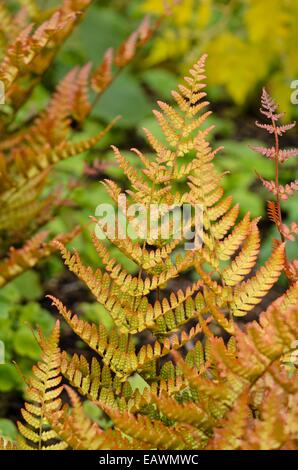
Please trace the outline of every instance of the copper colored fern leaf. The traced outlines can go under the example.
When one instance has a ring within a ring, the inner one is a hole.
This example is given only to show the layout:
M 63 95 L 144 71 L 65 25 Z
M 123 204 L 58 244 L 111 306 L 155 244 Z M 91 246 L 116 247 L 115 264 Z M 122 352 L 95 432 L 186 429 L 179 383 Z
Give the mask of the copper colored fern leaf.
M 294 192 L 298 190 L 298 180 L 292 181 L 294 182 L 289 183 L 284 186 L 279 184 L 278 189 L 279 193 L 282 200 L 286 200 L 291 196 L 292 196 Z M 271 181 L 267 180 L 261 176 L 259 175 L 258 175 L 264 187 L 269 191 L 275 195 L 277 194 L 277 189 L 276 184 L 273 180 Z
M 276 111 L 278 106 L 277 105 L 275 101 L 268 93 L 265 88 L 263 88 L 262 93 L 261 99 L 262 107 L 260 110 L 262 114 L 264 114 L 266 117 L 274 122 L 278 120 L 279 118 L 283 116 L 283 113 L 277 114 Z
M 267 206 L 267 208 L 268 218 L 273 222 L 279 227 L 281 223 L 279 210 L 277 204 L 273 201 L 268 201 Z
M 259 123 L 257 120 L 255 124 L 256 124 L 258 128 L 265 129 L 269 134 L 273 134 L 275 132 L 280 136 L 281 136 L 286 132 L 289 130 L 290 130 L 295 127 L 296 123 L 296 122 L 291 123 L 289 124 L 277 126 L 272 126 L 274 125 L 270 124 Z

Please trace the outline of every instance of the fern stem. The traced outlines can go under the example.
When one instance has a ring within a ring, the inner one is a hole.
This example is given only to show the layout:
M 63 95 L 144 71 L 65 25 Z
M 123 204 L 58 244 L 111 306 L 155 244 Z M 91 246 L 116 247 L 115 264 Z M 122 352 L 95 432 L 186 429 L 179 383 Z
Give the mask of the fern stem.
M 276 201 L 278 210 L 279 222 L 279 226 L 277 226 L 277 228 L 280 234 L 281 240 L 283 243 L 284 241 L 284 236 L 281 229 L 282 222 L 281 207 L 281 202 L 279 186 L 279 139 L 275 122 L 273 118 L 271 119 L 274 130 L 275 142 L 275 175 L 276 197 Z

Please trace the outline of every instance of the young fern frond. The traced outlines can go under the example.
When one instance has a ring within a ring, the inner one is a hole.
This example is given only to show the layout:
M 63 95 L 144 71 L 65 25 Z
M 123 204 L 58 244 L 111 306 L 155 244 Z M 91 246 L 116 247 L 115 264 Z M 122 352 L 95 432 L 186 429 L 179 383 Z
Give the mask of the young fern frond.
M 190 122 L 207 103 L 199 101 L 206 95 L 201 93 L 205 56 L 191 71 L 191 76 L 174 96 L 178 104 L 178 111 L 163 103 L 159 103 L 158 121 L 166 134 L 168 150 L 163 146 L 163 157 L 161 162 L 161 146 L 157 146 L 157 157 L 154 165 L 139 155 L 146 168 L 141 179 L 136 169 L 127 162 L 119 150 L 114 148 L 116 157 L 132 186 L 128 193 L 128 205 L 135 200 L 135 195 L 142 200 L 148 210 L 152 201 L 160 203 L 168 202 L 174 195 L 171 186 L 175 179 L 174 168 L 179 172 L 178 159 L 188 151 L 194 151 L 196 164 L 189 167 L 188 183 L 189 191 L 181 195 L 190 203 L 194 205 L 198 202 L 203 205 L 203 247 L 196 249 L 173 262 L 173 256 L 182 239 L 177 242 L 162 239 L 159 234 L 155 240 L 145 235 L 144 243 L 134 242 L 127 234 L 124 240 L 105 231 L 105 235 L 119 248 L 138 265 L 143 275 L 133 276 L 111 257 L 106 246 L 94 236 L 94 244 L 105 268 L 94 270 L 83 265 L 78 253 L 71 254 L 63 246 L 59 246 L 67 265 L 89 288 L 110 314 L 123 339 L 123 346 L 112 354 L 107 342 L 101 352 L 104 362 L 117 375 L 125 377 L 137 370 L 141 370 L 147 360 L 135 354 L 129 336 L 150 327 L 156 335 L 169 335 L 192 320 L 200 323 L 199 319 L 206 314 L 215 320 L 231 334 L 235 329 L 226 315 L 243 316 L 261 301 L 278 278 L 284 264 L 283 247 L 279 245 L 266 264 L 251 278 L 246 281 L 246 276 L 254 269 L 259 252 L 260 244 L 257 220 L 251 222 L 248 215 L 234 228 L 239 210 L 238 205 L 231 207 L 231 198 L 223 198 L 223 191 L 219 185 L 221 177 L 217 175 L 212 161 L 217 152 L 212 151 L 206 137 L 209 131 L 197 131 L 197 135 L 181 134 L 182 123 Z M 78 335 L 99 353 L 99 340 L 97 328 L 72 316 L 63 306 L 55 301 L 57 307 Z M 152 302 L 148 295 L 157 290 L 161 291 L 183 272 L 194 266 L 201 279 L 188 287 L 185 291 L 171 292 Z M 160 167 L 167 170 L 168 176 L 165 181 L 155 182 L 156 171 Z M 163 355 L 161 345 L 157 342 L 148 357 L 154 359 Z M 200 331 L 200 326 L 181 342 L 177 340 L 179 347 Z M 121 190 L 106 182 L 117 200 Z M 187 147 L 182 154 L 177 141 L 182 142 L 187 137 Z M 214 268 L 210 275 L 205 271 L 205 262 Z M 156 247 L 150 252 L 144 247 L 149 243 Z M 132 354 L 131 358 L 124 361 L 125 354 Z M 230 263 L 222 268 L 222 259 Z M 204 292 L 198 292 L 204 284 Z M 160 214 L 156 219 L 161 223 Z M 123 369 L 125 361 L 127 369 Z M 238 250 L 238 256 L 233 257 Z
M 272 99 L 264 87 L 261 99 L 262 107 L 259 111 L 269 120 L 270 124 L 256 122 L 257 126 L 262 129 L 273 135 L 275 142 L 275 146 L 269 147 L 257 146 L 253 146 L 252 149 L 264 156 L 275 162 L 275 179 L 270 181 L 258 175 L 264 187 L 275 197 L 275 201 L 268 201 L 268 218 L 275 224 L 280 236 L 282 242 L 289 240 L 294 241 L 297 234 L 296 223 L 292 224 L 289 228 L 282 222 L 281 202 L 289 199 L 298 189 L 298 181 L 297 179 L 285 185 L 279 184 L 279 178 L 280 166 L 289 159 L 298 155 L 298 148 L 288 149 L 280 149 L 280 138 L 288 131 L 295 127 L 296 122 L 285 125 L 278 124 L 280 118 L 284 116 L 284 113 L 277 113 L 277 105 L 274 99 Z M 285 273 L 291 282 L 297 281 L 297 266 L 295 262 L 291 262 L 285 257 L 284 269 Z
M 49 338 L 45 340 L 40 331 L 39 336 L 39 343 L 42 351 L 40 361 L 37 365 L 33 367 L 33 376 L 29 379 L 27 395 L 29 401 L 25 403 L 24 407 L 21 412 L 24 422 L 18 422 L 19 435 L 18 446 L 24 450 L 43 450 L 52 449 L 61 450 L 66 448 L 65 442 L 61 442 L 55 431 L 50 428 L 47 419 L 47 414 L 56 412 L 61 407 L 61 395 L 63 388 L 61 384 L 62 378 L 60 374 L 60 350 L 58 345 L 60 333 L 60 325 L 58 321 L 55 327 Z
M 101 356 L 103 363 L 123 381 L 124 380 L 138 370 L 144 369 L 148 363 L 159 358 L 167 355 L 173 351 L 180 348 L 201 332 L 199 324 L 187 334 L 183 332 L 181 338 L 177 335 L 172 334 L 171 338 L 166 337 L 161 341 L 155 341 L 152 345 L 148 344 L 143 346 L 137 354 L 135 348 L 132 336 L 123 333 L 119 334 L 117 329 L 112 330 L 109 334 L 103 325 L 97 326 L 79 319 L 76 315 L 72 315 L 57 299 L 51 298 L 54 304 L 75 333 L 92 349 Z

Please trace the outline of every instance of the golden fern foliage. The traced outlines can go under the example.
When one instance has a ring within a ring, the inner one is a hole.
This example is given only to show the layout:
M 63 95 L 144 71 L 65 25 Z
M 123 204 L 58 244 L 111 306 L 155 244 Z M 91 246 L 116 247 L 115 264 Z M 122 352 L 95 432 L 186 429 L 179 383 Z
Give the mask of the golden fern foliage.
M 73 141 L 73 122 L 82 124 L 91 112 L 95 102 L 113 80 L 117 73 L 132 60 L 137 51 L 150 37 L 155 27 L 150 25 L 148 18 L 144 19 L 138 29 L 127 38 L 115 53 L 110 49 L 105 56 L 101 65 L 92 69 L 91 64 L 72 69 L 61 82 L 44 110 L 20 124 L 16 120 L 17 111 L 26 103 L 34 89 L 52 63 L 59 48 L 82 18 L 84 10 L 89 6 L 91 0 L 64 0 L 59 8 L 40 11 L 35 2 L 26 2 L 25 6 L 14 16 L 2 5 L 0 12 L 0 19 L 4 26 L 1 33 L 0 50 L 0 78 L 5 90 L 5 105 L 0 105 L 0 205 L 0 257 L 1 269 L 0 286 L 54 250 L 56 246 L 45 242 L 44 237 L 40 234 L 30 239 L 44 223 L 48 221 L 54 209 L 60 206 L 62 201 L 58 191 L 53 188 L 44 195 L 44 188 L 49 185 L 48 177 L 54 165 L 61 161 L 86 151 L 98 143 L 110 129 L 113 122 L 97 134 L 81 141 Z M 13 255 L 7 251 L 12 246 L 21 246 L 17 253 L 13 247 Z M 96 96 L 92 104 L 90 97 L 91 91 Z M 64 239 L 60 237 L 65 243 L 70 239 L 66 234 Z
M 145 131 L 148 141 L 155 153 L 155 160 L 133 148 L 144 167 L 139 174 L 115 146 L 114 151 L 117 160 L 131 184 L 126 192 L 128 208 L 140 200 L 149 212 L 151 203 L 164 204 L 162 215 L 174 205 L 181 207 L 186 202 L 193 206 L 200 204 L 203 214 L 203 246 L 183 251 L 185 236 L 164 238 L 158 229 L 155 237 L 139 229 L 137 241 L 127 234 L 124 239 L 110 234 L 102 220 L 96 221 L 109 240 L 139 266 L 139 275 L 133 276 L 111 256 L 104 242 L 94 235 L 94 245 L 104 267 L 94 269 L 83 264 L 77 252 L 70 253 L 61 243 L 57 243 L 67 266 L 88 286 L 98 302 L 103 305 L 113 320 L 113 327 L 110 331 L 101 323 L 90 323 L 69 311 L 57 298 L 50 298 L 73 331 L 89 348 L 91 354 L 70 355 L 65 351 L 51 353 L 47 345 L 48 362 L 58 360 L 50 370 L 55 370 L 54 384 L 59 387 L 58 364 L 62 375 L 72 388 L 67 387 L 72 409 L 58 405 L 55 395 L 53 412 L 46 411 L 46 425 L 50 424 L 53 439 L 59 438 L 58 447 L 78 449 L 128 448 L 139 449 L 297 449 L 297 372 L 294 362 L 290 374 L 282 359 L 294 351 L 298 330 L 297 300 L 298 286 L 295 282 L 259 316 L 259 320 L 244 326 L 240 319 L 262 302 L 284 268 L 284 243 L 278 244 L 264 266 L 255 268 L 260 248 L 258 220 L 251 220 L 249 214 L 238 222 L 238 206 L 225 196 L 212 160 L 220 149 L 212 150 L 206 138 L 212 129 L 201 126 L 208 118 L 204 69 L 206 57 L 202 56 L 173 95 L 177 104 L 176 108 L 159 101 L 155 115 L 163 131 L 164 141 L 158 140 L 149 130 Z M 111 430 L 103 430 L 86 416 L 73 388 L 96 404 L 111 417 L 115 427 Z M 195 270 L 197 279 L 182 289 L 174 289 L 174 282 L 190 269 Z M 27 427 L 20 425 L 22 446 L 35 447 L 36 431 L 28 434 Z M 105 180 L 105 187 L 118 204 L 122 190 L 113 181 Z M 144 390 L 132 386 L 134 378 L 143 378 Z M 159 213 L 155 221 L 161 230 L 164 221 Z M 141 347 L 138 343 L 140 332 L 147 339 Z M 49 385 L 42 373 L 42 391 Z M 48 436 L 42 427 L 41 433 L 46 446 Z M 35 430 L 40 421 L 33 420 L 30 426 Z M 134 230 L 142 228 L 141 224 L 134 224 Z M 57 339 L 57 328 L 51 337 Z M 190 227 L 197 223 L 191 218 Z
M 60 396 L 63 390 L 63 386 L 61 384 L 62 378 L 60 374 L 60 352 L 58 344 L 60 333 L 60 326 L 58 321 L 51 335 L 47 340 L 39 332 L 39 342 L 41 349 L 41 360 L 33 369 L 33 376 L 29 379 L 28 386 L 28 395 L 30 398 L 30 402 L 25 403 L 25 406 L 22 410 L 22 414 L 25 424 L 21 422 L 18 423 L 20 434 L 18 441 L 18 448 L 25 450 L 36 448 L 40 450 L 50 449 L 57 450 L 65 448 L 65 444 L 60 442 L 56 432 L 50 428 L 47 419 L 47 414 L 51 414 L 60 408 L 61 401 Z
M 208 339 L 208 356 L 206 347 L 204 353 L 201 342 L 196 343 L 193 350 L 188 353 L 185 361 L 178 357 L 176 369 L 173 373 L 173 378 L 178 376 L 183 383 L 173 394 L 163 390 L 151 391 L 146 404 L 152 408 L 148 417 L 128 410 L 123 414 L 113 407 L 100 404 L 115 422 L 116 428 L 155 447 L 162 449 L 198 449 L 206 447 L 210 449 L 268 449 L 291 448 L 297 446 L 297 371 L 291 378 L 280 364 L 280 358 L 284 350 L 289 348 L 297 334 L 297 308 L 287 310 L 272 310 L 261 314 L 259 323 L 251 323 L 245 332 L 237 327 L 234 338 L 226 346 L 221 338 L 216 338 L 212 335 Z

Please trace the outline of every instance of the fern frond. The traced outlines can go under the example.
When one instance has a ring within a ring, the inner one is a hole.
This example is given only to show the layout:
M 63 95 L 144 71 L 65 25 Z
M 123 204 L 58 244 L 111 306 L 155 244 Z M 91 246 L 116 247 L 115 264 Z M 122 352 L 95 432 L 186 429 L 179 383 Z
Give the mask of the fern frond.
M 0 287 L 2 286 L 19 275 L 27 269 L 33 267 L 41 260 L 57 250 L 55 242 L 67 243 L 78 235 L 81 228 L 77 227 L 69 233 L 63 235 L 59 235 L 49 242 L 45 241 L 48 235 L 45 231 L 39 233 L 26 243 L 22 248 L 18 249 L 11 247 L 8 256 L 5 260 L 0 262 Z
M 227 268 L 223 270 L 222 274 L 222 278 L 227 286 L 234 286 L 239 284 L 251 270 L 255 265 L 259 253 L 260 247 L 260 238 L 259 231 L 255 222 L 252 222 L 250 232 L 240 252 Z
M 174 427 L 168 427 L 158 421 L 151 421 L 148 417 L 140 415 L 136 418 L 130 413 L 121 414 L 114 410 L 105 406 L 101 405 L 105 411 L 113 420 L 117 428 L 137 439 L 163 450 L 178 449 L 187 449 L 187 444 L 180 433 L 178 433 Z
M 232 311 L 235 316 L 243 316 L 262 300 L 263 298 L 279 277 L 284 267 L 284 245 L 280 245 L 272 254 L 264 266 L 259 269 L 254 277 L 251 278 L 247 281 L 237 286 L 236 288 L 231 306 Z
M 258 450 L 279 449 L 286 444 L 289 439 L 287 430 L 288 429 L 288 424 L 293 425 L 295 418 L 295 411 L 291 402 L 286 404 L 283 399 L 281 402 L 281 394 L 276 390 L 270 390 L 261 408 L 260 419 L 255 422 L 253 428 L 247 431 L 247 438 L 245 448 L 249 450 Z M 288 417 L 285 420 L 284 412 L 286 408 Z M 293 402 L 297 402 L 297 399 L 294 394 L 293 398 Z
M 169 419 L 180 423 L 184 423 L 200 428 L 201 432 L 206 432 L 206 441 L 208 438 L 208 433 L 213 427 L 216 421 L 209 414 L 196 403 L 192 402 L 179 403 L 175 398 L 172 398 L 165 393 L 163 393 L 157 397 L 153 397 L 154 402 L 155 401 L 160 412 Z
M 289 159 L 290 158 L 298 156 L 298 149 L 296 148 L 292 148 L 294 149 L 288 149 L 280 150 L 278 154 L 280 163 L 283 163 Z
M 236 401 L 231 411 L 229 411 L 225 417 L 217 426 L 214 431 L 214 435 L 208 444 L 208 449 L 213 450 L 235 450 L 240 448 L 242 443 L 242 438 L 247 428 L 250 412 L 248 405 L 248 395 L 245 391 Z
M 212 316 L 221 327 L 230 334 L 233 335 L 235 331 L 234 326 L 234 324 L 232 320 L 228 320 L 225 315 L 220 309 L 217 304 L 216 299 L 216 297 L 209 292 L 205 290 L 204 292 L 204 296 L 206 301 L 206 304 L 208 308 L 212 315 Z
M 145 448 L 137 440 L 130 441 L 119 432 L 115 430 L 103 431 L 96 422 L 92 421 L 85 413 L 79 398 L 75 392 L 67 385 L 65 388 L 70 398 L 72 406 L 70 411 L 67 406 L 63 409 L 47 415 L 52 427 L 57 433 L 63 441 L 67 442 L 70 449 L 77 450 L 99 450 L 108 448 L 112 450 Z
M 270 220 L 274 222 L 280 235 L 281 242 L 295 239 L 290 229 L 286 227 L 282 220 L 281 201 L 286 200 L 298 189 L 298 181 L 296 180 L 284 185 L 279 185 L 279 164 L 284 162 L 291 157 L 297 156 L 298 149 L 280 149 L 280 137 L 287 131 L 291 129 L 295 126 L 296 122 L 285 125 L 278 125 L 279 120 L 284 114 L 277 114 L 277 105 L 264 88 L 261 100 L 262 104 L 261 113 L 265 115 L 271 124 L 261 124 L 257 122 L 257 126 L 267 131 L 274 136 L 275 146 L 270 148 L 262 147 L 253 147 L 254 150 L 264 155 L 270 159 L 275 161 L 275 180 L 270 181 L 258 175 L 264 187 L 275 196 L 275 201 L 268 202 L 268 215 Z M 294 282 L 297 278 L 297 273 L 295 261 L 290 262 L 285 254 L 284 271 L 290 282 Z M 295 233 L 295 225 L 293 231 Z
M 95 351 L 102 356 L 104 364 L 106 365 L 121 378 L 125 377 L 137 369 L 138 365 L 138 362 L 134 344 L 131 338 L 124 334 L 119 335 L 115 329 L 109 334 L 101 323 L 98 328 L 95 324 L 90 324 L 80 319 L 65 308 L 62 303 L 53 297 L 49 297 L 57 308 L 63 317 L 71 327 L 74 332 Z
M 116 52 L 112 48 L 108 49 L 104 56 L 102 63 L 98 66 L 92 75 L 91 83 L 92 85 L 92 89 L 96 92 L 98 97 L 109 86 L 112 81 L 115 74 L 113 74 L 113 65 L 117 67 L 120 70 L 131 62 L 139 49 L 145 45 L 151 37 L 154 32 L 158 27 L 158 24 L 152 25 L 151 26 L 149 17 L 145 17 L 137 29 L 129 37 L 125 39 Z
M 201 328 L 199 324 L 190 330 L 187 335 L 184 331 L 180 339 L 178 335 L 172 335 L 170 339 L 166 338 L 161 342 L 155 341 L 153 345 L 143 346 L 137 355 L 132 337 L 125 334 L 118 334 L 117 330 L 112 330 L 109 334 L 103 325 L 96 326 L 95 324 L 90 324 L 80 319 L 65 308 L 61 302 L 50 296 L 53 303 L 56 307 L 75 333 L 92 349 L 102 357 L 103 363 L 109 367 L 113 372 L 123 380 L 128 376 L 139 369 L 141 370 L 145 365 L 153 360 L 169 354 L 173 350 L 178 349 L 195 337 L 201 332 Z
M 277 150 L 273 147 L 267 148 L 269 147 L 257 146 L 251 146 L 251 149 L 262 155 L 267 157 L 268 159 L 273 160 L 275 159 L 276 151 Z
M 268 201 L 267 206 L 267 208 L 268 218 L 278 226 L 280 226 L 281 223 L 280 216 L 277 204 L 273 201 Z
M 154 250 L 149 250 L 142 246 L 140 243 L 136 242 L 135 243 L 128 239 L 123 240 L 118 238 L 111 238 L 110 241 L 118 248 L 128 257 L 146 271 L 150 271 L 158 267 L 162 264 L 169 259 L 169 257 L 181 242 L 181 240 L 175 239 L 166 244 L 161 247 Z M 108 237 L 105 228 L 100 222 L 96 220 L 97 223 L 99 223 L 100 227 Z M 98 240 L 94 238 L 94 244 Z
M 60 408 L 61 402 L 60 396 L 63 389 L 61 382 L 62 378 L 60 374 L 60 350 L 58 346 L 60 331 L 60 325 L 58 321 L 53 331 L 47 341 L 40 332 L 41 361 L 33 368 L 33 376 L 29 379 L 27 395 L 29 399 L 22 410 L 22 414 L 25 424 L 18 422 L 18 427 L 20 434 L 18 442 L 19 447 L 23 449 L 34 449 L 45 450 L 50 446 L 52 449 L 54 444 L 57 450 L 66 448 L 65 442 L 59 440 L 57 435 L 54 431 L 50 429 L 46 418 L 46 414 L 55 412 Z
M 259 123 L 257 120 L 256 123 L 257 127 L 264 129 L 270 134 L 272 134 L 276 131 L 279 136 L 282 136 L 282 134 L 295 127 L 296 123 L 297 122 L 294 122 L 290 124 L 279 126 L 275 126 L 275 127 L 271 124 L 267 124 Z
M 43 416 L 41 432 L 37 433 L 40 413 L 38 403 L 27 405 L 27 427 L 20 426 L 23 447 L 30 441 L 32 447 L 87 449 L 119 448 L 140 449 L 278 449 L 295 447 L 297 439 L 297 372 L 295 366 L 289 375 L 286 362 L 295 350 L 298 327 L 296 282 L 255 320 L 247 325 L 233 318 L 245 315 L 265 299 L 267 294 L 282 272 L 293 268 L 285 257 L 285 244 L 276 240 L 273 244 L 273 251 L 266 263 L 255 271 L 260 247 L 258 219 L 251 220 L 248 213 L 238 222 L 239 206 L 225 197 L 221 182 L 223 175 L 217 174 L 213 161 L 220 149 L 213 150 L 207 139 L 212 127 L 199 128 L 208 115 L 204 89 L 204 55 L 193 68 L 173 96 L 177 104 L 175 108 L 160 101 L 155 116 L 165 138 L 162 144 L 148 131 L 144 131 L 156 155 L 150 158 L 136 149 L 132 149 L 142 167 L 140 171 L 114 146 L 114 154 L 130 185 L 125 192 L 109 179 L 103 183 L 116 204 L 121 194 L 128 197 L 128 206 L 139 201 L 148 209 L 153 202 L 169 206 L 177 204 L 180 210 L 184 202 L 202 208 L 203 246 L 189 251 L 183 250 L 184 237 L 175 240 L 170 236 L 164 239 L 159 235 L 156 239 L 146 234 L 135 241 L 127 234 L 123 240 L 106 233 L 108 239 L 139 267 L 138 275 L 133 275 L 112 257 L 107 245 L 94 236 L 92 241 L 104 267 L 94 269 L 83 263 L 78 252 L 71 253 L 60 243 L 56 243 L 66 264 L 86 285 L 111 317 L 114 325 L 110 328 L 84 320 L 68 310 L 57 298 L 50 298 L 73 332 L 88 346 L 89 356 L 59 352 L 56 333 L 54 350 L 55 366 L 51 367 L 50 356 L 40 370 L 38 377 L 43 378 L 48 364 L 53 374 L 42 388 L 51 385 L 49 396 L 55 403 Z M 60 369 L 64 378 L 80 395 L 93 401 L 113 421 L 113 429 L 103 430 L 86 415 L 76 393 L 69 388 L 70 405 L 62 407 L 60 400 Z M 262 100 L 262 112 L 271 122 L 265 129 L 276 134 L 279 116 L 275 103 L 264 90 Z M 120 67 L 134 56 L 140 36 L 132 34 L 117 59 Z M 102 67 L 103 81 L 98 83 L 98 92 L 111 78 L 111 67 L 114 60 L 109 52 Z M 269 205 L 270 215 L 283 231 L 278 197 L 277 203 Z M 78 100 L 84 114 L 87 68 L 80 77 L 84 90 Z M 180 287 L 181 274 L 194 268 L 194 280 Z M 63 115 L 61 97 L 58 92 L 56 105 Z M 54 142 L 60 131 L 54 125 L 51 137 Z M 189 228 L 197 228 L 195 219 L 190 217 Z M 158 216 L 156 220 L 160 229 L 163 220 Z M 187 157 L 187 163 L 180 163 L 179 157 Z M 38 445 L 36 440 L 41 434 L 43 443 Z M 0 160 L 2 171 L 6 171 L 5 164 Z M 274 158 L 277 164 L 278 153 L 275 148 Z M 284 133 L 287 129 L 280 126 L 279 133 Z M 43 351 L 48 346 L 42 339 Z M 161 214 L 169 214 L 166 207 Z
M 99 268 L 95 272 L 89 267 L 85 267 L 81 261 L 78 253 L 76 251 L 72 256 L 63 246 L 59 245 L 66 264 L 79 278 L 85 282 L 100 303 L 102 303 L 111 315 L 116 325 L 119 327 L 120 331 L 134 333 L 153 326 L 158 317 L 160 317 L 182 304 L 196 292 L 201 286 L 200 280 L 187 287 L 184 293 L 181 289 L 176 293 L 172 292 L 169 299 L 163 299 L 162 303 L 158 300 L 151 304 L 145 296 L 139 296 L 137 304 L 128 293 L 119 295 L 121 289 L 111 278 L 107 273 L 103 273 Z
M 78 390 L 82 396 L 87 396 L 92 400 L 97 400 L 99 399 L 102 388 L 114 388 L 111 373 L 109 367 L 105 366 L 101 367 L 98 361 L 93 357 L 90 365 L 84 356 L 79 356 L 76 354 L 69 358 L 66 352 L 62 352 L 61 357 L 61 372 L 66 377 L 70 384 Z
M 249 214 L 246 214 L 242 220 L 238 223 L 230 234 L 218 243 L 216 249 L 219 259 L 225 261 L 231 258 L 233 254 L 237 251 L 247 236 L 251 227 L 250 218 Z
M 263 114 L 269 119 L 276 121 L 280 118 L 281 115 L 278 115 L 276 112 L 278 106 L 277 105 L 275 101 L 267 92 L 265 88 L 263 88 L 262 93 L 261 99 L 262 107 L 260 110 L 262 114 Z
M 36 230 L 51 218 L 54 208 L 62 204 L 54 188 L 46 192 L 49 196 L 45 197 L 44 187 L 49 183 L 47 178 L 54 165 L 61 161 L 88 150 L 99 142 L 110 129 L 112 123 L 96 135 L 81 141 L 73 141 L 74 122 L 82 123 L 92 110 L 95 103 L 91 104 L 89 99 L 90 77 L 92 73 L 90 64 L 72 69 L 59 84 L 46 107 L 37 114 L 26 121 L 16 122 L 17 111 L 25 104 L 51 64 L 60 47 L 81 19 L 85 10 L 91 4 L 90 0 L 64 1 L 60 6 L 43 11 L 33 2 L 27 2 L 26 11 L 32 11 L 33 24 L 29 23 L 29 17 L 24 10 L 12 17 L 3 6 L 0 13 L 3 21 L 3 39 L 5 48 L 0 64 L 0 80 L 4 83 L 6 91 L 6 103 L 9 110 L 9 117 L 3 112 L 0 117 L 1 145 L 0 160 L 0 199 L 1 205 L 0 222 L 1 238 L 20 245 L 36 233 Z M 128 47 L 117 53 L 117 61 L 125 60 L 119 67 L 123 68 L 132 58 L 136 51 L 143 46 L 157 27 L 157 23 L 151 27 L 147 17 L 137 30 L 137 41 L 132 50 L 131 40 L 126 43 Z M 1 258 L 6 258 L 5 251 L 10 245 L 1 246 Z M 25 265 L 33 266 L 33 257 L 30 257 Z M 23 271 L 16 268 L 12 277 Z M 27 256 L 27 246 L 21 254 Z M 6 260 L 4 259 L 4 269 L 6 269 Z

